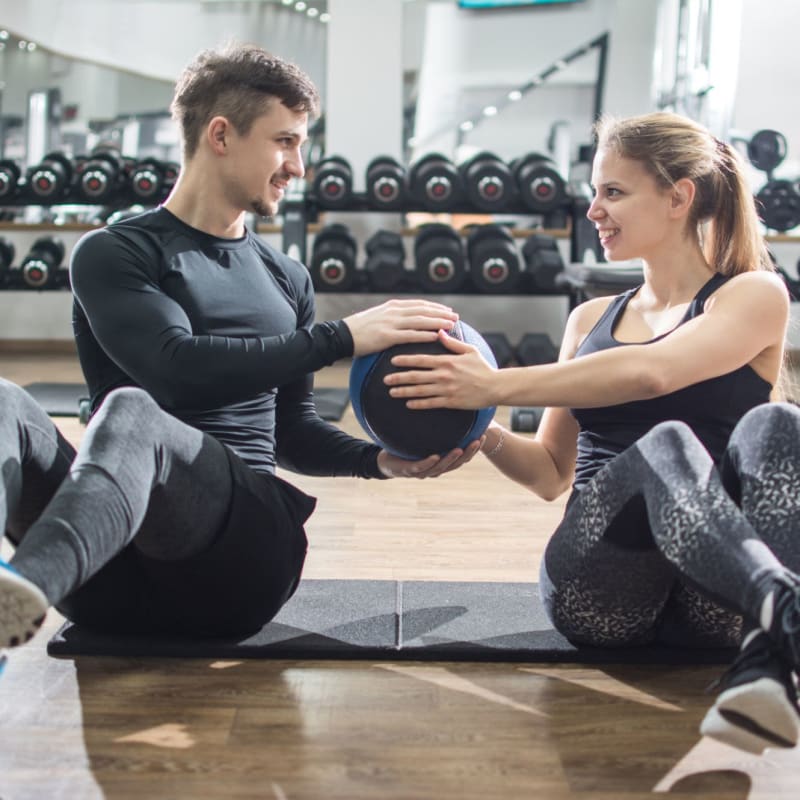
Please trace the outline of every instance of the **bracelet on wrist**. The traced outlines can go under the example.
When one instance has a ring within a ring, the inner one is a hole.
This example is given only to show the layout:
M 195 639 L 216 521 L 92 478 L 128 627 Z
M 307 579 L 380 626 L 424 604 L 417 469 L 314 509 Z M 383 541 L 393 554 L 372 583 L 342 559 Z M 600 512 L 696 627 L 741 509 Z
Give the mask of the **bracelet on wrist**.
M 505 431 L 501 429 L 499 437 L 497 441 L 493 447 L 488 451 L 483 451 L 485 456 L 489 457 L 497 455 L 503 448 L 505 440 Z

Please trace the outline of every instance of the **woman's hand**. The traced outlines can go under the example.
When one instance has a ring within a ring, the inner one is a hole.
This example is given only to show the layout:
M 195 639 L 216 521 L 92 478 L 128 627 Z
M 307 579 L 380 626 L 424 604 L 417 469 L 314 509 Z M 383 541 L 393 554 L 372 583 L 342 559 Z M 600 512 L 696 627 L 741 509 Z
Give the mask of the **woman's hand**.
M 383 450 L 378 454 L 378 467 L 386 477 L 432 478 L 460 467 L 469 462 L 479 451 L 485 438 L 481 438 L 468 444 L 464 449 L 455 449 L 442 456 L 432 455 L 420 460 L 407 460 Z
M 458 314 L 449 307 L 432 301 L 412 299 L 392 299 L 380 305 L 356 313 L 343 319 L 350 332 L 354 342 L 354 357 L 381 351 L 396 344 L 435 341 L 439 330 L 450 330 L 458 319 Z
M 479 409 L 496 405 L 492 391 L 497 370 L 489 364 L 475 347 L 440 331 L 439 339 L 453 355 L 408 355 L 394 356 L 392 364 L 403 369 L 386 376 L 385 382 L 389 387 L 391 397 L 407 399 L 407 406 L 412 409 L 450 408 L 459 409 Z

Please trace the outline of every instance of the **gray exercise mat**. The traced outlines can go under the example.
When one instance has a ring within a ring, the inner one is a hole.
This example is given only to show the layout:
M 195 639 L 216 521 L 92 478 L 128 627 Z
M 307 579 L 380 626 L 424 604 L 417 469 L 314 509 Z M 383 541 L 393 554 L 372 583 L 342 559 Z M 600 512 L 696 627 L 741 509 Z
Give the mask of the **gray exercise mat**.
M 544 614 L 535 583 L 443 582 L 413 582 L 304 579 L 293 597 L 271 623 L 249 637 L 230 639 L 202 639 L 111 635 L 96 633 L 67 622 L 48 642 L 48 654 L 55 656 L 95 655 L 216 658 L 353 659 L 610 663 L 728 663 L 736 652 L 730 649 L 686 649 L 651 647 L 609 649 L 577 647 L 555 631 Z

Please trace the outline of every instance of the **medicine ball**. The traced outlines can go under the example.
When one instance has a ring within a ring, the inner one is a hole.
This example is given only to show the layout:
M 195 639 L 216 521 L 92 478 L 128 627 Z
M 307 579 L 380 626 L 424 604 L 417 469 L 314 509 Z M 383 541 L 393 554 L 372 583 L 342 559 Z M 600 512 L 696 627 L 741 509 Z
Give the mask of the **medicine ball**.
M 451 352 L 439 340 L 432 342 L 396 345 L 383 351 L 354 359 L 350 374 L 350 398 L 356 418 L 370 437 L 384 449 L 395 455 L 409 459 L 420 459 L 433 454 L 445 454 L 455 448 L 462 448 L 482 435 L 494 416 L 495 407 L 478 410 L 443 409 L 411 410 L 406 405 L 406 399 L 391 397 L 384 379 L 387 375 L 401 370 L 390 363 L 395 355 L 416 354 L 447 354 Z M 449 333 L 460 340 L 477 347 L 482 356 L 493 366 L 498 366 L 491 350 L 481 334 L 460 320 Z

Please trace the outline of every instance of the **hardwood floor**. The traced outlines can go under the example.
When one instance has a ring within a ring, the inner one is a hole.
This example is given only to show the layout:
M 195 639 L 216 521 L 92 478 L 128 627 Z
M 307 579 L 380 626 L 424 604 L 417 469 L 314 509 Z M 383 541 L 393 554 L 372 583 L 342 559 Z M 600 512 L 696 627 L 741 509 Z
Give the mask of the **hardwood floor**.
M 214 661 L 200 659 L 48 658 L 44 645 L 61 620 L 51 611 L 44 630 L 28 645 L 12 652 L 0 681 L 0 800 L 271 798 L 278 800 L 356 798 L 517 798 L 627 800 L 665 793 L 671 798 L 758 799 L 796 798 L 800 789 L 800 750 L 770 750 L 758 758 L 701 738 L 696 729 L 712 698 L 703 691 L 719 671 L 713 667 L 297 661 Z M 480 456 L 463 469 L 437 480 L 380 482 L 286 476 L 320 499 L 308 528 L 310 548 L 305 577 L 517 581 L 535 580 L 542 549 L 562 510 L 562 501 L 547 505 L 504 480 Z M 38 380 L 81 380 L 74 354 L 0 354 L 0 376 L 22 383 Z M 322 371 L 318 385 L 345 385 L 346 365 Z M 75 419 L 57 421 L 69 439 L 78 442 L 83 431 Z M 357 434 L 358 426 L 349 408 L 340 425 Z

